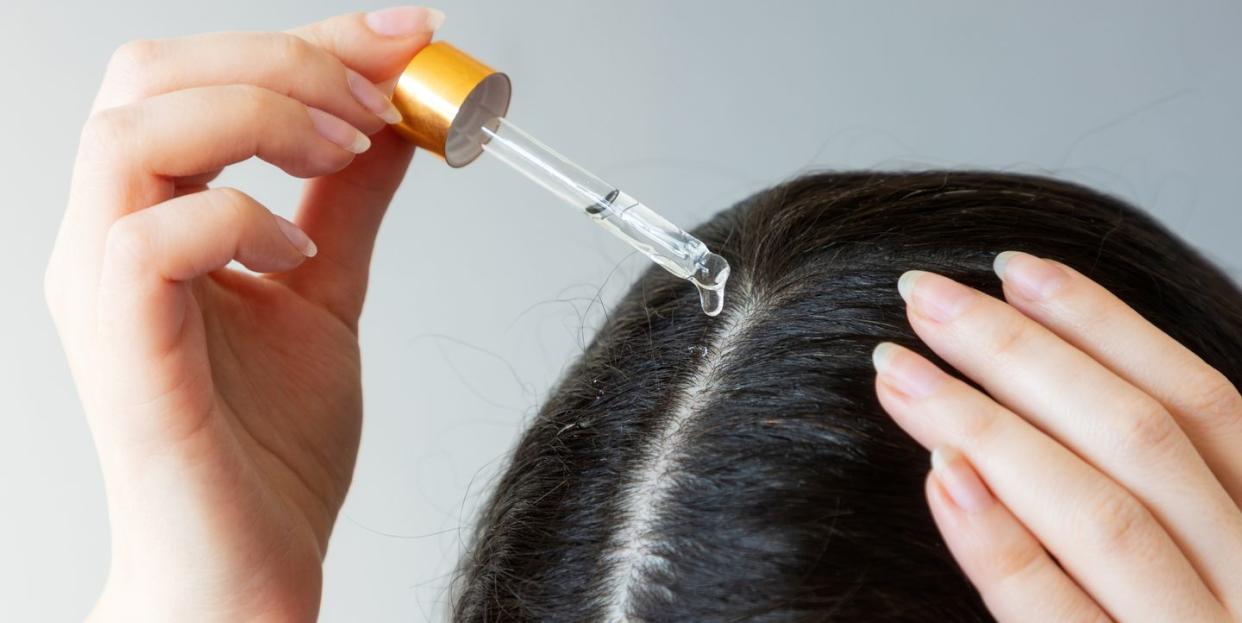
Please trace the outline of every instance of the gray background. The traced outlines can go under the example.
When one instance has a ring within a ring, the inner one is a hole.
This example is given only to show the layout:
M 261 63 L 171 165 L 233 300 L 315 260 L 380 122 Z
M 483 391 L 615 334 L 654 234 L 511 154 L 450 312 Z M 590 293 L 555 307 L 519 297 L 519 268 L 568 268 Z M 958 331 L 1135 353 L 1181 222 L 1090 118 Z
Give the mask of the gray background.
M 1242 7 L 1236 2 L 923 2 L 523 2 L 446 0 L 444 36 L 508 72 L 517 86 L 510 119 L 688 228 L 757 189 L 813 168 L 985 167 L 1047 173 L 1093 185 L 1142 205 L 1231 270 L 1240 265 L 1242 90 L 1238 69 Z M 644 260 L 495 161 L 453 170 L 422 153 L 398 196 L 379 240 L 372 291 L 362 326 L 367 414 L 356 479 L 334 535 L 327 563 L 324 621 L 408 621 L 442 617 L 446 584 L 477 503 L 525 420 L 603 320 L 603 310 L 645 266 Z M 42 272 L 64 204 L 77 135 L 110 50 L 125 40 L 224 29 L 279 29 L 379 3 L 343 4 L 325 0 L 65 3 L 8 0 L 0 5 L 0 57 L 5 61 L 0 166 L 4 180 L 0 382 L 0 609 L 5 620 L 69 620 L 86 614 L 104 577 L 109 552 L 104 499 L 92 445 L 41 294 Z M 245 163 L 219 182 L 239 187 L 288 215 L 299 185 L 263 163 Z

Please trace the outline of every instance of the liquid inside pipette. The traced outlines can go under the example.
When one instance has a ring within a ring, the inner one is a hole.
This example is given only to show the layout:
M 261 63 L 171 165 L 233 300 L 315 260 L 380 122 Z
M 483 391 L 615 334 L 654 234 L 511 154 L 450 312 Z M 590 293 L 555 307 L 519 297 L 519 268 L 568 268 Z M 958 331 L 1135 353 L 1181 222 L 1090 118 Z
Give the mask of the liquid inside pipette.
M 585 210 L 598 224 L 624 240 L 674 275 L 689 281 L 697 288 L 703 312 L 710 316 L 717 316 L 723 308 L 725 287 L 730 271 L 727 261 L 707 248 L 705 244 L 674 225 L 631 196 L 615 188 L 598 201 L 585 207 Z
M 598 224 L 646 255 L 649 259 L 678 277 L 688 280 L 697 288 L 703 312 L 712 317 L 721 312 L 730 269 L 727 261 L 719 255 L 711 252 L 704 243 L 665 219 L 642 203 L 571 162 L 503 117 L 494 117 L 480 127 L 484 137 L 483 149 L 556 195 L 587 213 Z

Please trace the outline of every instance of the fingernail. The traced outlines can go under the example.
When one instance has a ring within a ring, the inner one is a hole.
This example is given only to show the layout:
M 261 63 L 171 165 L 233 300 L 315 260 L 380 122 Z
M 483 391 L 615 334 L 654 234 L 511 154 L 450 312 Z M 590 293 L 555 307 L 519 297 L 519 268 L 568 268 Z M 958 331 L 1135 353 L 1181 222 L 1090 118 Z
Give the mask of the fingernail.
M 389 124 L 399 123 L 402 119 L 402 115 L 386 96 L 369 80 L 351 69 L 346 68 L 347 81 L 351 91 L 359 102 Z
M 873 349 L 872 358 L 873 365 L 878 373 L 884 372 L 892 358 L 897 346 L 888 342 L 882 342 Z
M 1023 296 L 1032 300 L 1042 300 L 1051 296 L 1069 279 L 1064 271 L 1051 262 L 1026 253 L 1011 251 L 1006 251 L 997 255 L 992 266 L 999 277 Z
M 437 9 L 412 6 L 402 6 L 378 10 L 366 14 L 365 21 L 369 28 L 380 35 L 394 37 L 402 37 L 435 32 L 442 26 L 445 20 L 445 13 Z
M 954 448 L 947 446 L 940 446 L 932 450 L 931 459 L 933 471 L 954 503 L 969 513 L 976 513 L 986 509 L 996 502 L 994 497 L 963 455 Z
M 308 111 L 313 124 L 318 132 L 326 139 L 351 152 L 357 154 L 364 152 L 370 147 L 370 139 L 356 128 L 345 121 L 326 112 L 309 106 Z
M 872 353 L 873 364 L 881 380 L 902 393 L 914 398 L 923 398 L 931 395 L 944 380 L 943 373 L 919 355 L 890 342 L 881 342 Z
M 940 322 L 950 321 L 959 315 L 975 295 L 974 291 L 948 278 L 931 273 L 916 270 L 904 273 L 900 278 L 898 284 L 899 293 L 908 305 L 927 317 Z
M 317 247 L 305 232 L 293 223 L 286 219 L 278 215 L 274 215 L 278 226 L 281 231 L 290 242 L 306 257 L 314 257 L 317 253 Z
M 428 8 L 427 10 L 426 27 L 429 32 L 436 32 L 442 27 L 446 19 L 446 14 L 442 11 L 438 9 Z

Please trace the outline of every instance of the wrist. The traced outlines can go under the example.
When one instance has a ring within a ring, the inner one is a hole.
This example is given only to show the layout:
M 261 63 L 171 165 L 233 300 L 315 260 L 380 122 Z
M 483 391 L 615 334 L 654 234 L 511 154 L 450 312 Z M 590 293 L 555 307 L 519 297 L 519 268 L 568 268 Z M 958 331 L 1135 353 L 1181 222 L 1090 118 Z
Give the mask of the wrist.
M 131 623 L 176 621 L 204 623 L 247 621 L 257 623 L 298 623 L 315 621 L 318 615 L 322 576 L 321 569 L 313 569 L 314 578 L 292 590 L 280 591 L 258 585 L 223 587 L 205 586 L 198 578 L 164 576 L 153 582 L 120 581 L 110 576 L 86 620 L 90 623 Z

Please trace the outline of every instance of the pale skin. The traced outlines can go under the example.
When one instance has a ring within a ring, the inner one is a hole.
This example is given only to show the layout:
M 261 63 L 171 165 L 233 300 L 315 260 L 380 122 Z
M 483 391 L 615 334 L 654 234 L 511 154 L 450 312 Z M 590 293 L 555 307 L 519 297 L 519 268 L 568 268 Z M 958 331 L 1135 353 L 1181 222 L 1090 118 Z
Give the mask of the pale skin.
M 404 7 L 338 17 L 283 33 L 226 33 L 126 44 L 113 57 L 82 135 L 68 205 L 46 276 L 46 295 L 87 414 L 107 489 L 112 545 L 110 575 L 90 618 L 100 621 L 306 621 L 318 614 L 324 554 L 357 457 L 362 412 L 357 331 L 376 231 L 414 150 L 384 127 L 395 118 L 383 88 L 428 41 L 444 16 L 428 9 Z M 1242 398 L 1227 380 L 1088 279 L 1063 266 L 1023 254 L 1007 254 L 998 262 L 1007 300 L 996 300 L 930 273 L 910 275 L 901 281 L 911 323 L 928 346 L 987 391 L 975 391 L 910 351 L 892 345 L 877 348 L 877 392 L 886 410 L 918 441 L 936 452 L 926 489 L 934 517 L 954 555 L 1000 621 L 1242 620 Z M 241 191 L 208 186 L 224 166 L 257 156 L 309 182 L 293 222 L 284 221 Z M 262 275 L 228 269 L 231 259 Z
M 876 390 L 883 407 L 914 438 L 933 452 L 933 468 L 926 485 L 929 505 L 948 546 L 993 613 L 1000 621 L 1242 621 L 1242 398 L 1230 381 L 1087 277 L 1055 261 L 1013 252 L 999 255 L 995 268 L 1004 285 L 1004 302 L 937 275 L 912 270 L 898 283 L 912 328 L 933 351 L 983 388 L 982 392 L 941 371 L 920 355 L 890 343 L 875 351 Z
M 346 15 L 283 33 L 225 33 L 126 44 L 112 58 L 82 136 L 67 209 L 46 274 L 46 295 L 74 375 L 99 455 L 107 493 L 112 537 L 112 561 L 106 585 L 91 617 L 97 620 L 313 620 L 319 608 L 322 557 L 354 468 L 362 416 L 357 330 L 376 230 L 412 156 L 412 148 L 384 127 L 393 116 L 386 95 L 374 85 L 390 81 L 428 41 L 442 14 L 414 7 Z M 224 166 L 255 156 L 309 181 L 292 226 L 240 191 L 206 186 Z M 225 268 L 231 259 L 266 275 L 256 276 Z

